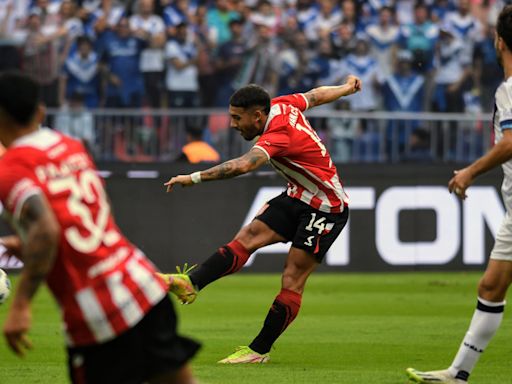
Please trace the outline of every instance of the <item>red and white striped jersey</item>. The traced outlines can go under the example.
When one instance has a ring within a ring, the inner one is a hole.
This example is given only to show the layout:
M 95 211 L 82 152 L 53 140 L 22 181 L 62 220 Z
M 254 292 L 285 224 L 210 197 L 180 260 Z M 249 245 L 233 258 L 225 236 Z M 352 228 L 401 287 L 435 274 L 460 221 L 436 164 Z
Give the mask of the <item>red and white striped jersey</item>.
M 21 208 L 28 198 L 36 194 L 45 195 L 61 227 L 61 235 L 55 264 L 47 277 L 48 286 L 60 305 L 64 320 L 68 346 L 78 346 L 101 343 L 110 340 L 138 323 L 151 308 L 163 298 L 166 293 L 165 283 L 155 276 L 155 267 L 143 254 L 121 234 L 112 216 L 102 180 L 98 176 L 94 165 L 80 142 L 48 129 L 41 129 L 15 141 L 0 160 L 0 199 L 4 207 L 3 215 L 9 219 L 23 241 L 25 236 L 18 224 Z
M 264 130 L 254 147 L 264 151 L 273 167 L 288 181 L 287 195 L 291 197 L 298 199 L 323 212 L 332 213 L 341 212 L 348 203 L 348 197 L 344 190 L 336 169 L 326 148 L 303 114 L 308 107 L 307 98 L 302 93 L 272 98 L 271 107 Z

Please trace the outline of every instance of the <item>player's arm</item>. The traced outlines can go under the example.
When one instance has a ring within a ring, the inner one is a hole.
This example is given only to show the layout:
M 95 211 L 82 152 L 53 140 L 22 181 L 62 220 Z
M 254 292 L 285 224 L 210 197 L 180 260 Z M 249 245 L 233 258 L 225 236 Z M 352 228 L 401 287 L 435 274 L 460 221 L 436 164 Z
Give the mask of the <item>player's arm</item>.
M 473 182 L 475 178 L 491 169 L 496 167 L 509 160 L 512 159 L 512 129 L 507 129 L 503 131 L 503 137 L 490 151 L 467 167 L 460 170 L 454 171 L 455 175 L 449 182 L 449 191 L 454 192 L 463 200 L 466 196 L 465 191 Z
M 345 83 L 341 85 L 335 86 L 322 86 L 311 90 L 305 93 L 304 94 L 308 101 L 309 108 L 332 102 L 340 98 L 341 97 L 350 95 L 359 91 L 362 89 L 362 84 L 361 80 L 357 76 L 349 75 Z
M 166 183 L 163 185 L 167 186 L 167 192 L 171 191 L 174 185 L 179 184 L 183 186 L 190 186 L 205 181 L 224 179 L 232 178 L 252 171 L 260 167 L 268 161 L 267 155 L 264 151 L 257 148 L 253 148 L 249 151 L 240 157 L 225 162 L 206 170 L 188 175 L 179 175 L 172 178 Z
M 47 201 L 43 195 L 37 194 L 30 197 L 23 203 L 18 220 L 21 231 L 25 234 L 21 252 L 23 256 L 24 266 L 20 276 L 16 292 L 4 326 L 4 334 L 11 349 L 20 356 L 24 354 L 24 348 L 30 348 L 31 344 L 26 334 L 31 325 L 31 317 L 30 302 L 54 264 L 57 252 L 60 230 L 59 225 Z

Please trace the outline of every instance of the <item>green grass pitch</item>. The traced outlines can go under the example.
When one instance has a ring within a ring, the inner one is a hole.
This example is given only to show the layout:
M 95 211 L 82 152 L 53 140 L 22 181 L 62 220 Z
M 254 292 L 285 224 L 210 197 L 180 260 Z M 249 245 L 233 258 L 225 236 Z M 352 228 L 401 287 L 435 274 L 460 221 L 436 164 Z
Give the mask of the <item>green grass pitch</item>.
M 192 306 L 178 306 L 181 332 L 193 336 L 203 342 L 204 346 L 192 364 L 196 375 L 202 384 L 223 384 L 236 383 L 279 384 L 283 383 L 402 384 L 407 382 L 403 369 L 411 366 L 421 369 L 438 369 L 446 367 L 451 361 L 468 325 L 476 303 L 476 286 L 481 273 L 425 273 L 343 274 L 314 274 L 309 280 L 299 316 L 276 344 L 269 364 L 254 366 L 222 366 L 215 363 L 233 351 L 235 346 L 248 344 L 259 330 L 269 306 L 279 289 L 280 276 L 242 274 L 225 278 L 206 288 Z M 66 383 L 65 358 L 57 308 L 45 289 L 39 293 L 34 304 L 34 324 L 31 333 L 34 349 L 23 359 L 19 359 L 9 352 L 4 341 L 0 342 L 0 384 Z M 471 384 L 509 383 L 512 376 L 512 319 L 506 315 L 502 326 L 472 375 Z M 3 324 L 9 304 L 0 307 L 0 320 Z

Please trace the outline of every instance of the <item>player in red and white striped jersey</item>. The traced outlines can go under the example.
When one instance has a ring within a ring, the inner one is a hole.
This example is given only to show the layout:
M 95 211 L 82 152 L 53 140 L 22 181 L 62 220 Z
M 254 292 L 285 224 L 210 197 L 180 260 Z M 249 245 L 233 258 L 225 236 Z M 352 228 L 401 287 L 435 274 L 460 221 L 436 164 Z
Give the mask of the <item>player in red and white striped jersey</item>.
M 161 278 L 157 277 L 155 268 L 145 255 L 122 235 L 113 219 L 102 181 L 98 176 L 94 164 L 80 142 L 46 128 L 38 128 L 44 117 L 44 110 L 38 101 L 38 85 L 32 80 L 18 73 L 0 74 L 0 141 L 8 148 L 0 160 L 0 199 L 4 207 L 3 215 L 12 225 L 21 240 L 20 249 L 16 250 L 12 237 L 4 237 L 8 249 L 23 260 L 24 265 L 10 311 L 4 326 L 4 333 L 11 348 L 20 355 L 29 344 L 26 334 L 30 327 L 30 303 L 41 282 L 46 281 L 62 311 L 68 347 L 70 375 L 73 382 L 79 383 L 148 382 L 157 379 L 159 383 L 190 383 L 194 382 L 186 363 L 199 347 L 195 342 L 175 335 L 175 314 L 166 293 L 166 287 Z M 162 345 L 149 344 L 158 338 Z
M 230 99 L 231 126 L 247 140 L 259 138 L 251 150 L 242 156 L 201 172 L 173 177 L 166 183 L 168 192 L 177 184 L 189 186 L 205 181 L 230 178 L 252 171 L 268 162 L 288 181 L 288 187 L 285 193 L 269 201 L 254 220 L 240 231 L 231 242 L 222 247 L 190 274 L 168 274 L 170 291 L 176 294 L 182 302 L 192 302 L 200 289 L 219 278 L 237 271 L 242 267 L 254 251 L 264 246 L 278 242 L 292 242 L 282 277 L 282 289 L 275 299 L 258 336 L 247 346 L 239 349 L 220 363 L 262 363 L 268 361 L 272 344 L 294 319 L 299 311 L 302 295 L 307 278 L 320 262 L 347 222 L 348 216 L 348 198 L 344 191 L 336 169 L 324 145 L 303 114 L 306 109 L 330 102 L 361 90 L 361 80 L 350 75 L 344 85 L 320 87 L 303 94 L 296 94 L 278 97 L 271 100 L 267 92 L 257 85 L 249 85 L 238 90 Z

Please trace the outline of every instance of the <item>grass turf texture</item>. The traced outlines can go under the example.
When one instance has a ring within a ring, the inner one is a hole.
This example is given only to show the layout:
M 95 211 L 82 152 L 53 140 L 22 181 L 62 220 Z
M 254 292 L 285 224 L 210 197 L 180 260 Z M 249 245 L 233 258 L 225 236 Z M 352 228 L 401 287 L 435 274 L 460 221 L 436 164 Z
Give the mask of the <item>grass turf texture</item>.
M 279 290 L 280 277 L 276 275 L 241 275 L 225 278 L 206 288 L 193 305 L 177 306 L 181 317 L 180 330 L 185 334 L 192 335 L 203 342 L 204 346 L 193 363 L 194 372 L 202 384 L 257 383 L 305 383 L 388 384 L 407 383 L 403 370 L 410 366 L 420 369 L 442 369 L 450 363 L 468 325 L 476 303 L 476 285 L 481 273 L 397 273 L 393 274 L 316 274 L 311 277 L 303 299 L 303 306 L 297 319 L 275 345 L 269 365 L 231 366 L 217 365 L 216 361 L 227 356 L 239 345 L 247 345 L 258 332 L 271 302 Z M 0 384 L 66 383 L 65 358 L 57 310 L 47 291 L 41 291 L 34 305 L 34 325 L 30 334 L 35 347 L 22 361 L 10 353 L 4 341 L 0 342 Z M 512 319 L 506 314 L 502 326 L 472 375 L 471 384 L 508 383 L 512 374 L 510 359 L 512 352 Z M 3 324 L 9 303 L 0 307 L 0 320 Z

